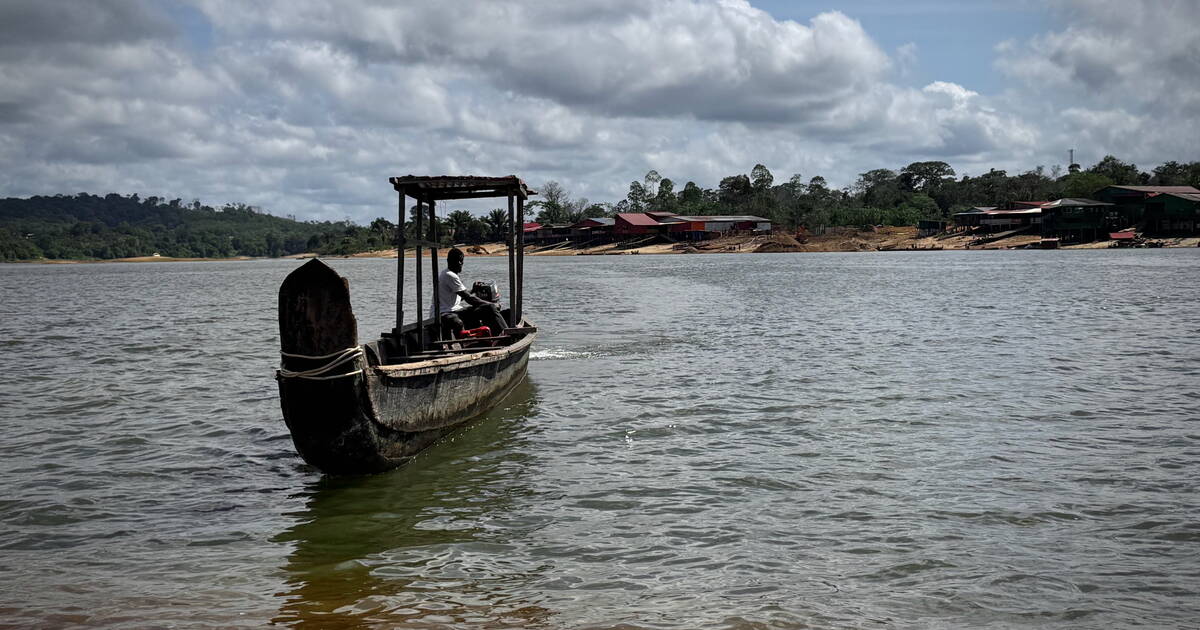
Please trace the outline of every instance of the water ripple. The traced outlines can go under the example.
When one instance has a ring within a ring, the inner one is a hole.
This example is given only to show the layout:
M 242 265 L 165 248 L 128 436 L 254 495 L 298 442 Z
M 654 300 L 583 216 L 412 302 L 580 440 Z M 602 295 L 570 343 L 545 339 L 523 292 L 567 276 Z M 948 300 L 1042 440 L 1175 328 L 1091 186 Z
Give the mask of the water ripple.
M 5 317 L 0 319 L 4 458 L 0 510 L 0 570 L 18 578 L 0 593 L 0 623 L 19 627 L 361 627 L 728 628 L 1194 627 L 1197 569 L 1200 375 L 1197 251 L 959 252 L 792 256 L 540 258 L 527 262 L 528 308 L 540 331 L 527 383 L 484 419 L 393 473 L 354 479 L 325 478 L 298 459 L 280 417 L 272 371 L 277 361 L 274 296 L 295 261 L 64 266 L 0 265 Z M 362 337 L 392 327 L 395 261 L 339 260 L 331 264 L 349 279 Z M 500 259 L 470 259 L 466 275 L 504 278 Z

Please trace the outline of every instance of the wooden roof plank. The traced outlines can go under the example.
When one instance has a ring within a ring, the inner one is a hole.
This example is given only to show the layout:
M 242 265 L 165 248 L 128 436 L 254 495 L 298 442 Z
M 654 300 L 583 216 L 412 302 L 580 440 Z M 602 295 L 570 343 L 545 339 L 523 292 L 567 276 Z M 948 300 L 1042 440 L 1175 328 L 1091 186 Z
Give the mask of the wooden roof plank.
M 433 201 L 455 198 L 502 197 L 512 194 L 522 199 L 537 193 L 527 188 L 524 182 L 516 176 L 494 177 L 468 176 L 420 176 L 408 175 L 400 177 L 390 177 L 389 181 L 397 191 L 403 189 L 410 195 Z

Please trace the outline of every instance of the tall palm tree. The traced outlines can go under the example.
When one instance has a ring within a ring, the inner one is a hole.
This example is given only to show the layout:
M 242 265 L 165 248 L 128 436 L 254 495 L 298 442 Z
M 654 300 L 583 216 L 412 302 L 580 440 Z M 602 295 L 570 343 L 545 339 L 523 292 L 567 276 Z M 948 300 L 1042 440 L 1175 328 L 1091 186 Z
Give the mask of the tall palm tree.
M 456 210 L 448 214 L 446 219 L 446 223 L 453 238 L 466 233 L 467 229 L 475 218 L 467 211 L 463 210 Z
M 504 241 L 507 231 L 508 214 L 506 210 L 499 208 L 495 208 L 486 217 L 485 222 L 489 227 L 491 239 L 495 241 Z

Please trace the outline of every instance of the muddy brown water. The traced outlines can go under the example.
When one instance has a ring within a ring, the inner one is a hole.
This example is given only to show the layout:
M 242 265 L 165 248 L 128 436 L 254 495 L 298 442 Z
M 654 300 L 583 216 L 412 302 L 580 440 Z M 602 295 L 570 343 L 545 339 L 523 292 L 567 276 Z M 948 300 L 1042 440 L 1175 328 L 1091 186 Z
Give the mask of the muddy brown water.
M 272 372 L 277 363 L 276 288 L 297 261 L 0 266 L 0 484 L 0 627 L 294 627 L 793 628 L 1198 628 L 1200 569 L 1200 250 L 533 257 L 527 261 L 527 311 L 542 329 L 525 384 L 484 419 L 399 471 L 363 478 L 325 478 L 297 458 L 282 422 Z M 329 263 L 348 279 L 363 335 L 390 328 L 395 260 L 334 260 Z M 505 281 L 504 258 L 471 258 L 464 277 Z

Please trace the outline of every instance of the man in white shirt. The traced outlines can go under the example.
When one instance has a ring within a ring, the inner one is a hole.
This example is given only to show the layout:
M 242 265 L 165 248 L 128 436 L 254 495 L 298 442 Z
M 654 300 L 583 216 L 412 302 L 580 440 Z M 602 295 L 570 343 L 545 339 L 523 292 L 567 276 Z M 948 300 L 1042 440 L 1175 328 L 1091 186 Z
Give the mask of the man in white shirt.
M 452 248 L 447 257 L 447 268 L 441 271 L 438 278 L 438 292 L 443 330 L 449 330 L 457 334 L 466 328 L 466 323 L 478 323 L 490 327 L 492 337 L 500 335 L 507 326 L 498 302 L 490 302 L 479 297 L 468 291 L 458 275 L 462 270 L 465 257 L 464 253 L 457 248 Z

